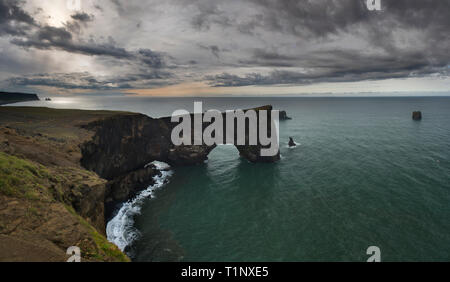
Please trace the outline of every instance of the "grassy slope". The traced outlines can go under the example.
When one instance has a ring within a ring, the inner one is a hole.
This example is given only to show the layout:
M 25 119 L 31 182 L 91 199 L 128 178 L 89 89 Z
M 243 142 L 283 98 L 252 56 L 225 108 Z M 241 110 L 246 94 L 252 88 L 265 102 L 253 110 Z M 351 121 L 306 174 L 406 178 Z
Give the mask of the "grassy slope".
M 6 197 L 20 202 L 26 208 L 25 217 L 31 217 L 46 213 L 48 203 L 59 205 L 62 213 L 65 208 L 68 217 L 72 217 L 80 223 L 78 227 L 83 232 L 89 235 L 88 244 L 85 237 L 83 242 L 73 242 L 82 248 L 82 255 L 84 259 L 98 261 L 130 261 L 116 246 L 108 242 L 104 236 L 98 233 L 96 229 L 90 225 L 87 221 L 76 214 L 72 207 L 63 202 L 58 201 L 54 196 L 57 189 L 59 190 L 57 177 L 64 178 L 64 175 L 55 175 L 53 171 L 41 165 L 0 152 L 0 194 Z M 3 222 L 0 214 L 0 233 L 6 229 L 8 222 Z M 14 231 L 17 235 L 21 233 L 20 227 Z M 52 190 L 51 186 L 55 187 Z
M 80 155 L 78 144 L 91 137 L 91 133 L 77 126 L 97 119 L 124 113 L 100 111 L 58 110 L 43 108 L 11 107 L 0 107 L 0 261 L 9 260 L 14 250 L 13 261 L 60 261 L 66 258 L 65 251 L 67 247 L 76 245 L 82 249 L 82 259 L 90 261 L 130 261 L 116 246 L 112 244 L 87 221 L 76 213 L 64 195 L 70 189 L 74 191 L 82 182 L 101 185 L 104 181 L 95 174 L 80 167 L 79 162 Z M 29 245 L 21 252 L 22 242 Z M 31 250 L 40 255 L 33 258 Z

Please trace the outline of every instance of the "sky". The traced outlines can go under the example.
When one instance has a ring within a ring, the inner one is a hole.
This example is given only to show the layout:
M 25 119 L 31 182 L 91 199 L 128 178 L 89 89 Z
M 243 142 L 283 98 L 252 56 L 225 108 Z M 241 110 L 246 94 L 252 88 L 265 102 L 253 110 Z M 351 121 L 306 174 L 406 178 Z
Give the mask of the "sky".
M 362 93 L 421 93 L 450 95 L 450 0 L 380 0 L 381 10 L 369 10 L 366 0 L 152 0 L 0 0 L 0 90 L 66 95 L 114 94 L 164 96 L 241 95 L 294 95 Z

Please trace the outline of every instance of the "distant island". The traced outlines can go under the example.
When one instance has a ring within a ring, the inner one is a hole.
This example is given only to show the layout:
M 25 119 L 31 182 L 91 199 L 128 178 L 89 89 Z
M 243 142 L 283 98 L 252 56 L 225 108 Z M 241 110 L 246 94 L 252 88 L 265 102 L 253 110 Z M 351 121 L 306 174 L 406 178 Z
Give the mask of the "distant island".
M 30 101 L 38 101 L 40 100 L 38 96 L 36 94 L 16 93 L 4 92 L 0 92 L 0 105 L 10 104 L 14 103 Z

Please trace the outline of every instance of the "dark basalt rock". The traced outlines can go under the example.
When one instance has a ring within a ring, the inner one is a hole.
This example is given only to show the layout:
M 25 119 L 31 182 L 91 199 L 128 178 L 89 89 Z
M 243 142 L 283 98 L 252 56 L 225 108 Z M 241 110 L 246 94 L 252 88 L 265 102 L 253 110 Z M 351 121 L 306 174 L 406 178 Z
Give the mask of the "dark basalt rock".
M 170 139 L 171 133 L 169 125 L 170 123 L 163 120 L 153 119 L 147 116 L 140 114 L 124 114 L 92 122 L 84 127 L 95 131 L 94 137 L 89 141 L 84 143 L 80 146 L 82 155 L 81 162 L 82 166 L 95 172 L 103 178 L 111 180 L 126 174 L 143 168 L 149 163 L 155 160 L 159 160 L 164 161 L 168 159 L 168 155 L 171 145 Z
M 412 116 L 413 120 L 418 121 L 422 120 L 422 113 L 419 111 L 415 111 Z
M 72 205 L 77 213 L 84 218 L 95 227 L 103 234 L 106 234 L 105 225 L 105 221 L 104 216 L 105 212 L 103 203 L 105 195 L 105 185 L 103 184 L 92 186 L 84 184 L 77 187 L 70 187 L 69 191 L 65 196 L 69 197 Z
M 288 137 L 290 138 L 289 145 L 289 147 L 295 147 L 296 145 L 296 144 L 293 139 L 292 137 Z
M 189 146 L 185 146 L 175 146 L 169 150 L 168 158 L 168 162 L 173 165 L 180 166 L 186 165 L 201 164 L 205 162 L 208 158 L 209 153 L 217 146 L 208 146 L 204 145 L 196 146 L 195 145 Z
M 198 145 L 186 146 L 173 146 L 171 139 L 172 129 L 179 124 L 171 122 L 171 118 L 154 119 L 141 114 L 122 114 L 101 120 L 97 120 L 82 127 L 96 132 L 93 138 L 80 146 L 82 155 L 81 163 L 83 167 L 95 172 L 105 179 L 112 180 L 118 177 L 137 170 L 154 161 L 162 161 L 174 166 L 203 164 L 208 158 L 208 154 L 217 146 Z M 261 145 L 246 145 L 242 146 L 236 146 L 242 156 L 252 162 L 277 162 L 280 158 L 280 154 L 271 157 L 261 156 Z M 258 113 L 261 109 L 269 111 L 268 123 L 270 119 L 270 113 L 272 105 L 253 109 Z M 206 128 L 210 124 L 204 123 L 202 127 Z M 269 125 L 268 135 L 271 134 Z M 190 115 L 192 120 L 194 115 Z
M 292 118 L 287 116 L 287 112 L 285 111 L 280 111 L 280 117 L 279 117 L 281 121 L 288 120 L 292 120 Z
M 144 168 L 134 171 L 125 175 L 120 176 L 110 181 L 106 185 L 106 190 L 104 199 L 105 205 L 105 217 L 108 221 L 117 205 L 117 204 L 122 203 L 134 197 L 140 192 L 150 186 L 155 184 L 154 176 L 160 176 L 161 172 L 153 165 L 149 165 Z
M 0 105 L 20 102 L 33 101 L 38 101 L 40 100 L 38 96 L 36 94 L 16 93 L 4 92 L 0 92 Z

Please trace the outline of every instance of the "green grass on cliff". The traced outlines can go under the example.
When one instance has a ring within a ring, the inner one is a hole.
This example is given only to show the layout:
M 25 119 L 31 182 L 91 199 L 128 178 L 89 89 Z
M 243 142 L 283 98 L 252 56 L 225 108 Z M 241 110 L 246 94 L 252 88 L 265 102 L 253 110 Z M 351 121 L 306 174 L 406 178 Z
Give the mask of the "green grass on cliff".
M 130 262 L 130 260 L 118 247 L 111 243 L 93 227 L 83 218 L 78 215 L 72 207 L 65 205 L 66 209 L 73 215 L 79 219 L 80 223 L 88 229 L 95 243 L 95 248 L 91 248 L 87 247 L 81 249 L 84 249 L 84 256 L 88 259 L 93 259 L 103 261 L 109 261 L 107 260 L 113 257 L 115 261 L 122 262 Z
M 19 198 L 26 198 L 30 200 L 36 200 L 49 197 L 48 191 L 44 186 L 44 179 L 49 178 L 49 172 L 43 166 L 37 165 L 25 160 L 0 152 L 0 193 L 1 193 L 7 196 Z
M 29 161 L 12 156 L 0 151 L 0 193 L 8 197 L 23 199 L 35 204 L 28 209 L 27 216 L 38 216 L 39 212 L 38 209 L 42 202 L 60 202 L 67 210 L 73 216 L 87 229 L 94 244 L 89 244 L 84 247 L 82 241 L 80 247 L 84 255 L 88 260 L 129 262 L 130 260 L 127 256 L 118 249 L 118 247 L 111 243 L 83 218 L 77 214 L 73 208 L 66 203 L 60 201 L 62 197 L 57 192 L 62 193 L 59 186 L 71 179 L 75 182 L 82 181 L 76 177 L 76 172 L 71 170 L 64 170 L 50 173 L 48 169 L 41 165 L 35 164 Z M 82 176 L 90 180 L 89 176 L 93 176 L 88 172 L 83 172 Z M 0 222 L 0 231 L 2 228 L 2 222 Z M 46 187 L 53 186 L 52 190 Z

